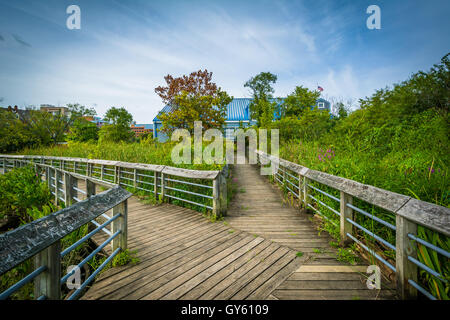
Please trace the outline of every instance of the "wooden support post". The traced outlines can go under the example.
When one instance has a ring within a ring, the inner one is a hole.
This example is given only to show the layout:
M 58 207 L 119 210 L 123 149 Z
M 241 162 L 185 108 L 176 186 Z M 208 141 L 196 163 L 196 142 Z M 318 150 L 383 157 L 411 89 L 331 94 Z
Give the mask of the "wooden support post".
M 401 299 L 413 299 L 417 298 L 417 290 L 407 282 L 409 279 L 417 283 L 417 278 L 418 270 L 415 264 L 408 260 L 408 255 L 417 259 L 417 248 L 415 243 L 408 236 L 408 234 L 417 235 L 417 226 L 418 225 L 398 215 L 396 217 L 396 269 L 397 291 Z
M 96 194 L 96 187 L 95 183 L 88 179 L 86 179 L 86 196 L 87 198 L 91 196 Z
M 77 163 L 75 160 L 73 168 L 74 173 L 77 173 Z
M 298 176 L 299 180 L 298 187 L 299 196 L 298 199 L 300 203 L 301 207 L 303 204 L 304 197 L 303 194 L 303 184 L 302 186 L 303 181 L 303 177 L 299 174 Z
M 121 167 L 119 166 L 116 167 L 117 173 L 117 183 L 120 187 L 121 179 Z
M 57 242 L 38 253 L 35 257 L 35 268 L 38 268 L 42 266 L 47 266 L 47 270 L 40 274 L 34 281 L 35 286 L 34 291 L 36 299 L 43 295 L 45 296 L 47 300 L 57 300 L 61 299 L 61 286 L 60 282 L 61 276 L 61 256 L 60 258 L 61 248 L 60 241 Z
M 137 169 L 134 169 L 133 180 L 133 185 L 135 189 L 137 185 Z
M 353 220 L 353 209 L 349 208 L 346 204 L 353 204 L 353 197 L 345 192 L 341 191 L 340 194 L 340 231 L 341 245 L 344 246 L 349 244 L 352 240 L 347 236 L 347 232 L 352 235 L 352 224 L 346 220 L 348 218 Z
M 90 167 L 89 163 L 86 163 L 86 176 L 89 176 L 89 167 Z
M 57 204 L 59 199 L 58 194 L 59 196 L 59 188 L 60 184 L 59 181 L 59 177 L 60 175 L 58 170 L 56 169 L 53 171 L 55 172 L 54 177 L 54 185 L 55 199 L 55 203 Z
M 219 188 L 220 194 L 219 192 L 220 204 L 220 214 L 221 216 L 225 216 L 227 212 L 227 200 L 228 202 L 227 195 L 227 180 L 225 175 L 223 171 L 219 176 L 220 176 L 219 184 Z M 228 170 L 228 169 L 229 168 L 225 169 Z
M 154 195 L 156 200 L 158 200 L 158 182 L 160 175 L 161 174 L 156 171 L 154 173 Z
M 303 198 L 305 209 L 306 210 L 308 210 L 308 205 L 311 201 L 309 197 L 308 196 L 308 184 L 310 183 L 310 179 L 309 179 L 306 177 L 304 177 L 303 180 Z
M 73 189 L 74 183 L 75 178 L 70 174 L 68 173 L 64 173 L 64 182 L 65 198 L 65 202 L 66 206 L 70 206 L 74 201 L 73 199 L 75 190 Z
M 47 185 L 50 191 L 51 187 L 51 169 L 48 167 L 46 167 L 46 179 Z
M 104 178 L 104 166 L 102 163 L 101 168 L 100 178 L 103 182 Z
M 7 161 L 6 158 L 3 158 L 3 171 L 4 175 L 7 171 L 5 170 L 7 170 L 7 166 L 6 165 Z
M 127 200 L 124 200 L 123 202 L 116 206 L 112 209 L 112 217 L 120 213 L 121 216 L 112 222 L 112 226 L 111 229 L 113 234 L 120 230 L 121 232 L 116 238 L 112 240 L 112 251 L 114 251 L 118 248 L 121 248 L 121 250 L 127 249 Z
M 219 217 L 220 215 L 220 197 L 219 199 L 220 193 L 220 183 L 219 179 L 220 173 L 213 181 L 213 214 L 215 217 Z
M 160 196 L 161 202 L 164 202 L 165 190 L 165 182 L 166 184 L 165 178 L 165 174 L 163 173 L 161 173 L 161 187 Z

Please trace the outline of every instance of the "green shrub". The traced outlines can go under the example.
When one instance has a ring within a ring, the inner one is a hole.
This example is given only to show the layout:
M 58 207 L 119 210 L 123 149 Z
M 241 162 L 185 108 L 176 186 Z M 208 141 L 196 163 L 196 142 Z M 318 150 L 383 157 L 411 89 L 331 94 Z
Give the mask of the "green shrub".
M 43 207 L 50 204 L 52 197 L 45 182 L 42 182 L 40 177 L 32 167 L 22 167 L 10 171 L 3 175 L 0 175 L 0 218 L 7 216 L 11 217 L 14 216 L 19 218 L 21 223 L 27 223 L 33 220 L 31 216 L 26 213 L 28 209 L 36 208 L 38 210 L 42 210 Z

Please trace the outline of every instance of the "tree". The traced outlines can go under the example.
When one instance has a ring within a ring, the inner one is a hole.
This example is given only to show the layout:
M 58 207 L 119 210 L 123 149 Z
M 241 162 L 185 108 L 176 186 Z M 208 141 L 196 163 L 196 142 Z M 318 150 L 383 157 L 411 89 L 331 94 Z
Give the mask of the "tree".
M 134 134 L 130 127 L 133 120 L 132 115 L 124 108 L 119 108 L 113 107 L 108 109 L 103 119 L 111 123 L 102 126 L 99 132 L 99 136 L 101 141 L 110 141 L 114 142 L 125 141 L 130 141 L 134 136 Z
M 273 113 L 269 113 L 275 108 L 276 103 L 270 100 L 273 98 L 274 89 L 272 86 L 277 80 L 277 76 L 269 72 L 262 72 L 247 81 L 243 86 L 250 88 L 253 98 L 253 99 L 249 106 L 251 118 L 257 120 L 257 126 L 261 126 L 262 122 L 266 122 L 268 116 L 273 117 Z M 265 118 L 263 120 L 263 113 Z
M 19 150 L 39 143 L 39 139 L 32 135 L 30 131 L 24 123 L 18 119 L 14 113 L 9 111 L 4 110 L 0 110 L 0 152 L 5 153 Z
M 179 128 L 188 129 L 192 134 L 194 126 L 194 121 L 202 121 L 203 129 L 216 128 L 221 128 L 225 121 L 227 105 L 232 101 L 232 97 L 212 82 L 212 73 L 206 70 L 193 72 L 188 76 L 185 75 L 178 78 L 174 78 L 170 75 L 165 76 L 167 87 L 158 87 L 154 90 L 162 99 L 165 103 L 169 104 L 172 108 L 171 112 L 161 113 L 157 117 L 162 121 L 163 127 L 159 130 L 170 135 L 175 129 Z
M 218 88 L 216 84 L 212 82 L 212 72 L 208 72 L 206 69 L 202 71 L 193 72 L 189 75 L 184 75 L 181 77 L 175 78 L 171 75 L 164 76 L 167 86 L 159 86 L 154 90 L 162 99 L 165 104 L 172 105 L 176 97 L 180 95 L 183 91 L 188 93 L 188 96 L 215 96 L 218 90 Z
M 281 109 L 282 116 L 289 117 L 297 117 L 301 115 L 305 110 L 305 109 L 309 109 L 316 104 L 317 100 L 320 96 L 320 92 L 316 91 L 312 91 L 302 86 L 297 86 L 291 94 L 287 96 L 282 104 Z
M 99 134 L 99 130 L 96 124 L 89 121 L 83 118 L 81 118 L 74 122 L 73 126 L 72 126 L 68 135 L 68 140 L 80 142 L 94 141 L 98 140 Z
M 57 143 L 65 140 L 65 135 L 73 124 L 80 119 L 86 116 L 92 116 L 96 114 L 95 110 L 92 108 L 88 108 L 79 104 L 67 104 L 68 112 L 64 114 L 63 113 L 55 114 L 39 111 L 41 110 L 29 110 L 21 119 L 26 125 L 34 137 L 38 139 L 42 145 L 47 145 L 51 143 Z

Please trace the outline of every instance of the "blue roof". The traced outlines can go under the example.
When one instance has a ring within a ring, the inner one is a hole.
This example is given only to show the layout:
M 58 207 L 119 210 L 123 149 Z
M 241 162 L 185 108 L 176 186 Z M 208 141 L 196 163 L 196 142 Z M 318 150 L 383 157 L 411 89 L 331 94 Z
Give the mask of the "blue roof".
M 252 99 L 250 98 L 234 98 L 227 106 L 226 121 L 250 121 L 249 105 Z M 167 105 L 159 112 L 164 113 L 171 112 L 173 106 Z M 153 121 L 160 121 L 156 116 Z
M 249 106 L 253 98 L 234 98 L 227 106 L 226 121 L 250 121 L 250 115 Z M 275 98 L 271 100 L 275 100 L 277 103 L 277 107 L 274 111 L 274 119 L 279 119 L 280 117 L 279 112 L 279 108 L 281 103 L 284 98 Z M 159 112 L 164 113 L 171 112 L 173 106 L 167 105 Z M 317 102 L 325 102 L 329 104 L 329 102 L 321 98 L 319 98 Z M 156 116 L 153 121 L 160 121 Z M 310 107 L 314 109 L 314 106 Z

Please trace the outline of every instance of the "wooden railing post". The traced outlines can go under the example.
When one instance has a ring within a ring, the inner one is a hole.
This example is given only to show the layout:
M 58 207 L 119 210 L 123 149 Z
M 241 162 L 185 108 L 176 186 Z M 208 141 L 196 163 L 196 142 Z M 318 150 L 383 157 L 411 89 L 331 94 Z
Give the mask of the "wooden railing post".
M 89 197 L 96 194 L 96 187 L 95 183 L 88 179 L 86 179 L 86 198 L 90 198 Z
M 219 188 L 220 184 L 219 179 L 220 173 L 213 181 L 213 215 L 217 217 L 220 215 L 220 198 L 219 200 L 220 190 Z
M 299 196 L 298 198 L 301 206 L 303 205 L 303 201 L 304 197 L 303 192 L 303 176 L 299 174 L 298 176 L 299 178 L 298 188 Z
M 162 203 L 164 201 L 165 191 L 165 174 L 163 173 L 161 173 L 161 182 L 160 199 Z
M 112 226 L 111 229 L 113 234 L 120 230 L 121 232 L 116 238 L 112 240 L 112 251 L 114 252 L 117 248 L 121 248 L 121 250 L 127 250 L 127 200 L 124 200 L 123 202 L 116 206 L 112 210 L 112 217 L 120 213 L 121 216 L 112 222 Z
M 158 200 L 158 182 L 160 174 L 156 170 L 154 173 L 154 195 L 156 200 Z
M 54 182 L 55 202 L 57 205 L 59 198 L 59 189 L 60 185 L 59 180 L 60 175 L 58 170 L 56 169 L 53 171 L 55 172 L 54 177 Z
M 118 184 L 120 187 L 120 175 L 121 173 L 120 166 L 115 166 L 115 180 L 116 178 L 115 183 Z
M 227 184 L 225 175 L 221 171 L 213 181 L 213 214 L 217 217 L 226 215 L 227 205 Z
M 348 244 L 352 240 L 347 236 L 347 232 L 352 235 L 352 224 L 346 220 L 348 218 L 353 220 L 353 209 L 349 208 L 346 204 L 353 204 L 353 197 L 350 195 L 340 190 L 340 230 L 341 246 L 349 245 Z
M 220 215 L 222 216 L 226 215 L 227 209 L 227 200 L 228 202 L 227 195 L 227 180 L 225 175 L 222 171 L 219 175 L 220 177 L 219 184 L 219 188 L 220 194 L 219 192 L 220 204 Z
M 308 185 L 310 182 L 310 178 L 309 180 L 306 176 L 304 177 L 303 178 L 303 198 L 305 209 L 306 210 L 308 209 L 308 205 L 310 202 L 310 198 L 308 196 Z
M 64 182 L 65 198 L 65 202 L 66 206 L 72 205 L 71 204 L 75 201 L 73 200 L 74 194 L 74 182 L 75 178 L 69 173 L 64 173 Z
M 133 185 L 135 189 L 137 185 L 137 169 L 134 169 L 133 176 Z
M 90 164 L 88 163 L 86 163 L 86 176 L 89 176 L 89 172 Z
M 104 165 L 102 164 L 101 167 L 100 178 L 103 182 L 104 178 Z
M 3 173 L 4 175 L 7 171 L 6 170 L 7 167 L 6 166 L 6 160 L 7 162 L 6 158 L 3 158 Z
M 45 265 L 48 269 L 42 273 L 35 279 L 34 284 L 35 286 L 34 291 L 36 299 L 44 295 L 49 300 L 57 300 L 61 299 L 61 286 L 60 282 L 61 276 L 61 256 L 60 258 L 61 248 L 60 241 L 57 242 L 38 253 L 35 257 L 35 269 Z
M 417 235 L 417 225 L 403 217 L 396 214 L 396 269 L 397 291 L 401 299 L 413 299 L 417 298 L 417 290 L 407 282 L 410 279 L 417 283 L 417 276 L 418 270 L 415 264 L 408 260 L 408 255 L 417 259 L 417 248 L 415 244 L 408 236 L 408 234 Z
M 46 177 L 45 175 L 46 179 L 47 185 L 50 191 L 51 185 L 51 169 L 48 167 L 46 167 Z

